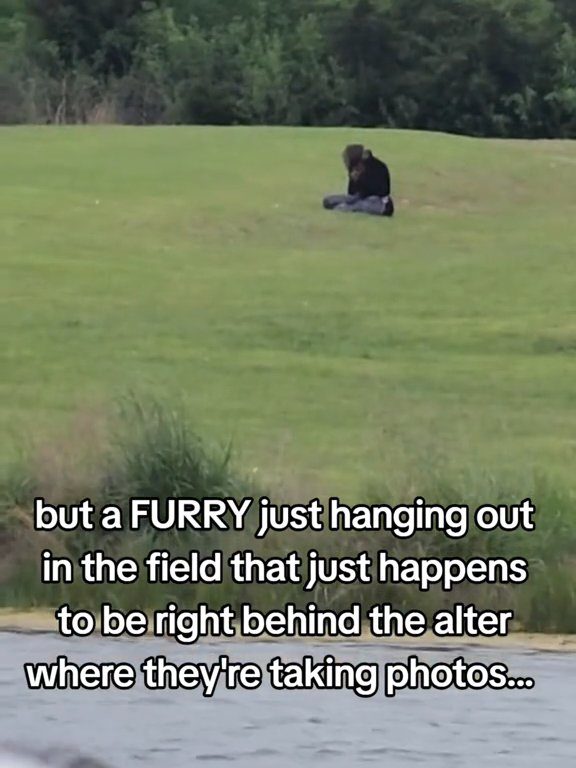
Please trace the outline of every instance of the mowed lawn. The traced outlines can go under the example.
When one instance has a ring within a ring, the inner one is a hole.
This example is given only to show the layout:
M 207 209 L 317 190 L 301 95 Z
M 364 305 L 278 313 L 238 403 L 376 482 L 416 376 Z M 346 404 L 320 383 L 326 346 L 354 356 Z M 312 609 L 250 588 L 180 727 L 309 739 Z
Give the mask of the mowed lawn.
M 571 478 L 576 440 L 576 143 L 490 141 L 415 132 L 252 128 L 96 128 L 14 128 L 0 130 L 0 401 L 1 457 L 6 461 L 23 437 L 60 430 L 74 410 L 96 408 L 129 390 L 184 402 L 193 420 L 205 435 L 235 442 L 241 464 L 271 480 L 316 493 L 360 493 L 364 483 L 408 455 L 423 462 L 437 452 L 486 467 L 521 470 L 535 466 Z M 342 190 L 345 181 L 339 155 L 346 142 L 363 141 L 391 164 L 398 213 L 394 220 L 327 213 L 320 207 L 323 194 Z

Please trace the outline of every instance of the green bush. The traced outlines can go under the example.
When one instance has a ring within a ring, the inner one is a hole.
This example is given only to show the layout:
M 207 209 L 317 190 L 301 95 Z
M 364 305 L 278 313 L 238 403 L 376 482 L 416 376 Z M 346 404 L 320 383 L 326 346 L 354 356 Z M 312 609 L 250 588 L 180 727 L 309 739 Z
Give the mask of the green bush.
M 0 0 L 0 122 L 80 122 L 333 125 L 389 126 L 502 137 L 571 137 L 576 129 L 576 100 L 574 96 L 574 11 L 567 0 L 373 0 L 319 0 L 311 5 L 300 1 L 248 0 L 214 4 L 201 0 L 121 0 L 98 0 L 81 14 L 72 0 L 55 0 L 48 6 L 39 0 L 29 0 L 24 8 L 10 0 Z
M 421 455 L 404 460 L 398 456 L 382 470 L 382 478 L 370 486 L 359 504 L 411 504 L 417 496 L 437 505 L 467 504 L 472 511 L 484 504 L 516 504 L 530 497 L 537 508 L 536 531 L 483 532 L 471 526 L 467 537 L 453 540 L 440 531 L 420 532 L 409 539 L 398 539 L 388 532 L 273 533 L 261 541 L 253 538 L 256 521 L 243 532 L 157 532 L 144 525 L 140 531 L 105 531 L 40 534 L 32 530 L 32 507 L 35 496 L 43 496 L 50 503 L 77 503 L 88 497 L 98 506 L 115 504 L 126 510 L 131 498 L 158 498 L 161 505 L 169 498 L 258 498 L 262 490 L 233 466 L 231 449 L 208 444 L 192 430 L 182 408 L 171 408 L 157 401 L 130 397 L 120 402 L 111 419 L 99 425 L 90 420 L 45 448 L 28 451 L 20 463 L 5 472 L 0 484 L 0 545 L 11 568 L 0 579 L 0 605 L 56 605 L 64 601 L 96 609 L 103 599 L 123 608 L 156 608 L 174 598 L 188 606 L 207 600 L 212 605 L 250 601 L 256 607 L 269 610 L 291 601 L 302 607 L 312 600 L 323 608 L 344 609 L 357 600 L 367 609 L 375 603 L 389 603 L 404 610 L 422 609 L 430 618 L 434 611 L 461 602 L 492 610 L 514 610 L 519 626 L 532 631 L 573 632 L 576 628 L 576 539 L 575 496 L 570 490 L 541 476 L 509 478 Z M 297 550 L 303 558 L 311 548 L 326 557 L 348 557 L 366 551 L 375 559 L 382 549 L 395 558 L 527 558 L 530 564 L 530 580 L 521 586 L 461 584 L 448 594 L 437 588 L 421 593 L 417 586 L 389 584 L 320 585 L 312 595 L 296 584 L 236 585 L 228 579 L 221 585 L 149 585 L 144 578 L 132 585 L 86 585 L 78 578 L 73 585 L 41 585 L 37 573 L 39 554 L 45 546 L 74 558 L 88 549 L 103 549 L 108 556 L 144 558 L 152 549 L 167 549 L 176 557 L 196 550 L 206 555 L 217 549 L 227 554 L 250 548 L 263 557 L 280 557 Z M 281 503 L 286 501 L 268 490 L 266 494 Z

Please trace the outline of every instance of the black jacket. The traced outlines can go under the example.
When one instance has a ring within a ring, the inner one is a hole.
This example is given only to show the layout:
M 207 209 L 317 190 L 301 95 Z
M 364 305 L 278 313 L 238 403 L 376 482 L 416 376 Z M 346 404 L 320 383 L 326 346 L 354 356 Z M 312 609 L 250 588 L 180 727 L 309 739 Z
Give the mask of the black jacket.
M 390 195 L 391 189 L 391 182 L 389 170 L 386 164 L 373 156 L 371 156 L 363 162 L 363 170 L 358 179 L 354 180 L 350 179 L 348 189 L 348 194 L 353 195 L 358 195 L 362 198 L 366 198 L 371 196 L 384 197 Z

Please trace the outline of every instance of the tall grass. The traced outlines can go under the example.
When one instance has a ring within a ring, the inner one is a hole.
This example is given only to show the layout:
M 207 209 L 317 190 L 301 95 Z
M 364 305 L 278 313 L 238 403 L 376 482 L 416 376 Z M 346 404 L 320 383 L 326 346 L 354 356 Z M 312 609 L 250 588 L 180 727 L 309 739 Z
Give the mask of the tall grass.
M 576 496 L 572 490 L 539 473 L 508 474 L 487 472 L 477 467 L 459 467 L 452 462 L 428 465 L 424 462 L 412 466 L 410 471 L 390 472 L 387 480 L 370 489 L 368 499 L 373 503 L 402 504 L 419 496 L 431 503 L 443 505 L 466 504 L 472 512 L 483 505 L 512 505 L 530 498 L 536 508 L 535 531 L 517 530 L 510 533 L 501 529 L 485 532 L 471 524 L 467 536 L 452 540 L 439 531 L 420 533 L 407 540 L 393 539 L 387 534 L 372 535 L 365 543 L 369 552 L 385 549 L 395 558 L 459 558 L 466 560 L 477 558 L 526 558 L 529 563 L 529 579 L 524 585 L 475 585 L 465 582 L 448 593 L 432 588 L 429 593 L 420 593 L 407 586 L 393 587 L 389 594 L 396 604 L 406 609 L 418 608 L 429 614 L 432 609 L 446 608 L 456 603 L 472 603 L 484 610 L 514 610 L 517 625 L 528 631 L 560 632 L 571 633 L 576 631 Z
M 344 609 L 357 600 L 367 608 L 375 603 L 390 602 L 397 608 L 423 610 L 427 615 L 458 602 L 472 602 L 482 609 L 515 610 L 518 625 L 527 630 L 551 632 L 576 632 L 576 521 L 574 492 L 542 476 L 511 477 L 462 466 L 449 460 L 395 458 L 384 466 L 377 482 L 367 483 L 366 495 L 358 503 L 411 503 L 417 495 L 434 504 L 466 504 L 472 509 L 483 504 L 512 504 L 530 497 L 537 507 L 536 532 L 485 533 L 472 528 L 466 538 L 454 540 L 440 532 L 420 533 L 408 540 L 398 540 L 388 533 L 275 533 L 258 542 L 251 537 L 257 521 L 245 533 L 209 532 L 159 532 L 146 527 L 138 531 L 104 531 L 43 534 L 33 531 L 32 516 L 33 498 L 42 496 L 52 503 L 72 504 L 89 497 L 98 507 L 113 503 L 126 510 L 132 497 L 181 498 L 257 497 L 264 492 L 280 503 L 287 499 L 255 485 L 253 477 L 238 470 L 231 447 L 209 444 L 191 427 L 182 408 L 172 409 L 157 401 L 131 397 L 120 402 L 112 414 L 85 414 L 49 446 L 30 446 L 16 465 L 5 470 L 0 486 L 0 604 L 16 607 L 53 606 L 65 601 L 75 606 L 95 609 L 105 600 L 120 608 L 154 609 L 173 599 L 188 608 L 204 600 L 215 606 L 246 601 L 267 610 L 292 601 L 301 606 L 313 600 L 323 607 Z M 109 556 L 142 559 L 153 549 L 168 549 L 174 555 L 185 555 L 192 549 L 207 555 L 218 548 L 226 554 L 250 548 L 263 557 L 283 556 L 296 549 L 303 555 L 313 547 L 326 557 L 344 557 L 367 551 L 374 557 L 385 548 L 393 558 L 416 557 L 527 557 L 530 562 L 530 580 L 523 586 L 461 584 L 449 594 L 437 588 L 424 593 L 409 585 L 330 585 L 319 587 L 314 594 L 304 593 L 299 585 L 238 585 L 228 579 L 221 585 L 151 585 L 143 578 L 133 585 L 87 585 L 79 578 L 71 585 L 41 585 L 38 576 L 39 553 L 45 548 L 75 558 L 88 549 L 103 549 Z
M 251 480 L 242 476 L 232 465 L 232 446 L 212 445 L 201 439 L 191 427 L 182 409 L 170 409 L 153 399 L 142 400 L 131 396 L 118 402 L 113 411 L 72 422 L 67 432 L 45 445 L 29 446 L 20 461 L 6 471 L 0 484 L 0 547 L 10 551 L 10 565 L 0 577 L 0 604 L 25 606 L 52 605 L 65 599 L 81 602 L 88 607 L 96 606 L 104 599 L 124 607 L 145 608 L 157 605 L 172 597 L 171 588 L 148 584 L 144 579 L 133 585 L 87 585 L 79 578 L 71 585 L 44 585 L 39 583 L 38 564 L 41 549 L 48 547 L 57 554 L 76 558 L 87 550 L 102 549 L 110 556 L 142 558 L 152 549 L 167 549 L 176 555 L 196 550 L 207 553 L 226 544 L 221 532 L 159 532 L 144 523 L 138 531 L 105 531 L 97 527 L 95 531 L 60 532 L 51 536 L 33 531 L 33 500 L 39 496 L 53 504 L 77 504 L 89 497 L 97 509 L 113 503 L 126 512 L 131 498 L 158 498 L 161 506 L 169 498 L 215 498 L 252 496 L 255 492 Z

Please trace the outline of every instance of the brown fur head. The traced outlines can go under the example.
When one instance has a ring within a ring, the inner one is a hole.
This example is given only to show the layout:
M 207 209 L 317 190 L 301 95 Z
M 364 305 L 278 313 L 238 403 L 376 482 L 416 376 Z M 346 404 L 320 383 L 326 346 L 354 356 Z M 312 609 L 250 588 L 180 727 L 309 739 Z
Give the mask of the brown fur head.
M 348 145 L 343 152 L 343 161 L 345 166 L 350 174 L 364 159 L 364 155 L 366 151 L 363 145 Z

